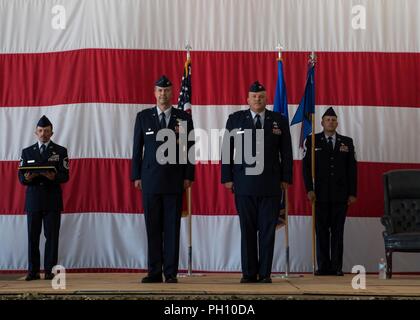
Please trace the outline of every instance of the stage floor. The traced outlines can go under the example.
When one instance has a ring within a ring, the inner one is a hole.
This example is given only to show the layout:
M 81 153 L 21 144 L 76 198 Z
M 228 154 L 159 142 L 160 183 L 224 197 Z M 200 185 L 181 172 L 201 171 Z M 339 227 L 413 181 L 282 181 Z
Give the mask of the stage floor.
M 143 284 L 139 281 L 145 274 L 133 273 L 68 273 L 66 279 L 66 289 L 54 290 L 51 285 L 51 281 L 39 280 L 28 282 L 24 280 L 25 274 L 6 274 L 0 275 L 0 299 L 22 299 L 57 298 L 64 297 L 72 299 L 100 298 L 111 299 L 249 299 L 366 299 L 374 297 L 380 299 L 400 298 L 405 299 L 420 299 L 420 275 L 394 275 L 392 279 L 386 280 L 380 280 L 377 275 L 366 275 L 366 289 L 352 289 L 353 274 L 347 274 L 343 277 L 335 277 L 331 276 L 315 277 L 311 274 L 306 274 L 296 277 L 285 279 L 279 278 L 279 275 L 273 275 L 273 284 L 239 284 L 241 274 L 197 274 L 185 277 L 179 276 L 179 284 Z

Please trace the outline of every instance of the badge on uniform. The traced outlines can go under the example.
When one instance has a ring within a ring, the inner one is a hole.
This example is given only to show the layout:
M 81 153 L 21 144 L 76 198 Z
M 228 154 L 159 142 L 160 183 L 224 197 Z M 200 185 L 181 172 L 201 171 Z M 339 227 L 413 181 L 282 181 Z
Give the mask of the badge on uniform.
M 69 161 L 68 157 L 65 157 L 63 160 L 63 167 L 67 170 L 69 170 Z
M 341 143 L 339 150 L 341 152 L 349 152 L 349 150 L 348 146 L 343 143 Z
M 281 135 L 282 131 L 281 133 L 281 130 L 278 125 L 277 122 L 273 122 L 273 126 L 272 130 L 273 134 L 277 135 Z
M 55 161 L 59 161 L 59 155 L 57 154 L 55 154 L 50 157 L 48 159 L 49 162 Z
M 175 133 L 180 134 L 181 132 L 181 134 L 185 133 L 185 129 L 184 128 L 181 124 L 181 123 L 183 120 L 179 118 L 176 119 L 177 122 L 175 126 Z

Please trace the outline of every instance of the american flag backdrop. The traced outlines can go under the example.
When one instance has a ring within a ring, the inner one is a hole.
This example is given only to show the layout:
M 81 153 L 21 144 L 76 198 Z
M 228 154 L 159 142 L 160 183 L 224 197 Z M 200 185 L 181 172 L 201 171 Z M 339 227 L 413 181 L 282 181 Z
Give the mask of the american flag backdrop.
M 0 0 L 0 271 L 25 270 L 27 263 L 27 229 L 24 208 L 24 188 L 17 180 L 17 170 L 21 149 L 35 142 L 34 130 L 37 120 L 45 113 L 54 125 L 53 141 L 69 148 L 71 181 L 64 185 L 64 207 L 60 235 L 59 262 L 68 269 L 107 271 L 112 270 L 138 270 L 147 268 L 146 235 L 140 193 L 134 189 L 130 177 L 133 132 L 136 113 L 154 105 L 153 82 L 164 73 L 174 84 L 173 103 L 176 107 L 185 59 L 185 43 L 191 44 L 194 69 L 191 78 L 194 126 L 208 132 L 212 129 L 223 129 L 229 113 L 246 108 L 247 87 L 257 79 L 267 88 L 269 108 L 272 108 L 277 78 L 276 45 L 284 45 L 283 64 L 289 107 L 289 118 L 293 117 L 304 91 L 309 52 L 316 51 L 316 132 L 320 131 L 320 115 L 332 105 L 338 114 L 339 132 L 354 138 L 359 166 L 358 202 L 349 210 L 345 228 L 344 251 L 344 271 L 350 271 L 353 265 L 364 265 L 369 272 L 377 271 L 377 263 L 384 254 L 382 235 L 383 195 L 382 174 L 388 170 L 404 168 L 420 168 L 420 1 L 414 0 L 158 0 Z M 232 195 L 220 183 L 220 165 L 217 152 L 201 152 L 197 154 L 196 179 L 192 189 L 193 269 L 203 271 L 240 271 L 240 229 Z M 311 218 L 301 173 L 302 152 L 299 148 L 300 127 L 293 125 L 294 182 L 289 192 L 290 236 L 290 272 L 311 272 Z M 420 272 L 420 254 L 395 254 L 393 269 L 397 272 Z M 285 271 L 284 228 L 277 231 L 273 271 Z M 187 225 L 183 218 L 181 234 L 180 269 L 187 269 Z M 202 140 L 196 144 L 218 144 Z

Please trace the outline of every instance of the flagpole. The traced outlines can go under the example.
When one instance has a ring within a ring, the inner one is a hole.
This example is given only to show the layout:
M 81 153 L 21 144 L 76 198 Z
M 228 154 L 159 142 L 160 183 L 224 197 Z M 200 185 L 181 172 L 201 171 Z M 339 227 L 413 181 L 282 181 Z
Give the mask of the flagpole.
M 278 44 L 276 48 L 278 51 L 278 59 L 276 59 L 281 61 L 282 59 L 282 51 L 284 48 L 285 47 L 281 46 L 281 44 Z
M 297 277 L 301 277 L 301 275 L 290 275 L 290 257 L 289 236 L 289 227 L 288 206 L 289 208 L 288 199 L 288 189 L 285 189 L 283 195 L 283 199 L 285 207 L 284 209 L 285 211 L 285 233 L 286 265 L 286 269 L 284 274 L 277 277 L 285 279 Z M 279 43 L 276 48 L 278 52 L 278 56 L 277 61 L 282 61 L 282 52 L 285 48 Z M 272 276 L 275 277 L 277 276 Z
M 311 145 L 311 167 L 312 179 L 313 189 L 315 192 L 315 111 L 311 117 L 312 122 Z M 315 205 L 316 199 L 312 203 L 312 266 L 313 274 L 315 274 L 316 258 L 316 249 L 315 242 L 316 244 L 315 213 Z M 314 66 L 316 62 L 316 57 L 315 52 L 311 51 L 309 63 Z
M 186 274 L 182 274 L 178 275 L 181 277 L 194 276 L 203 276 L 203 274 L 193 274 L 192 269 L 192 213 L 192 187 L 188 187 L 186 191 L 187 195 L 187 204 L 188 226 L 188 267 L 187 272 Z M 189 64 L 191 61 L 191 53 L 190 53 L 192 48 L 190 44 L 186 43 L 185 49 L 187 53 L 187 60 L 186 60 L 184 68 L 185 68 L 184 72 L 185 76 L 187 76 L 189 71 L 188 68 L 189 68 Z
M 188 240 L 189 245 L 188 248 L 188 275 L 191 276 L 192 274 L 192 219 L 191 200 L 191 188 L 190 186 L 187 190 L 187 205 L 189 225 L 188 232 L 189 233 Z
M 316 198 L 312 203 L 312 266 L 313 274 L 315 274 L 316 249 L 315 246 L 316 239 L 315 232 L 315 206 Z M 312 114 L 312 131 L 311 138 L 312 136 L 311 143 L 311 162 L 312 180 L 313 188 L 314 190 L 315 182 L 315 140 L 314 129 L 315 121 L 314 122 L 315 116 L 316 115 Z
M 191 276 L 192 274 L 192 221 L 191 200 L 191 188 L 190 186 L 187 190 L 187 201 L 188 223 L 189 226 L 188 229 L 188 275 Z M 187 61 L 185 65 L 185 74 L 189 73 L 188 72 L 188 62 L 189 62 L 191 58 L 190 51 L 192 48 L 190 44 L 186 44 L 185 48 L 187 52 Z
M 288 277 L 289 275 L 290 270 L 289 249 L 289 239 L 288 220 L 288 191 L 286 188 L 285 193 L 285 231 L 286 251 L 286 267 L 285 276 Z
M 288 226 L 289 228 L 288 221 L 288 191 L 287 188 L 284 192 L 285 213 L 285 236 L 286 256 L 286 263 L 285 278 L 289 277 L 290 267 L 289 243 L 289 231 Z M 284 48 L 280 45 L 282 44 L 278 44 L 277 48 L 278 52 L 278 61 L 282 61 L 282 51 Z
M 303 277 L 303 275 L 299 274 L 290 274 L 290 259 L 289 238 L 289 220 L 288 210 L 289 206 L 288 199 L 288 190 L 287 188 L 284 192 L 285 212 L 285 232 L 286 252 L 286 269 L 285 274 L 279 277 L 284 279 L 291 278 L 296 278 Z
M 190 44 L 187 44 L 185 47 L 185 48 L 187 52 L 187 61 L 190 61 L 191 60 L 191 56 L 190 52 L 192 48 Z M 188 73 L 187 64 L 185 65 L 186 71 L 185 69 L 186 74 Z

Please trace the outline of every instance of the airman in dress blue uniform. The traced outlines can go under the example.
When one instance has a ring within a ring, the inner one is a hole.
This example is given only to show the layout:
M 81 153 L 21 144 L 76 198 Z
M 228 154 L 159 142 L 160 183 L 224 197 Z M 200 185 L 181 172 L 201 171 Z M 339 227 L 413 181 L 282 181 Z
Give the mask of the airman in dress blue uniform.
M 266 90 L 257 80 L 250 87 L 247 99 L 250 109 L 236 112 L 230 115 L 226 124 L 226 133 L 223 144 L 222 155 L 221 181 L 226 187 L 234 192 L 236 207 L 239 215 L 241 234 L 241 249 L 242 275 L 241 283 L 259 282 L 266 283 L 271 283 L 271 274 L 276 227 L 280 213 L 283 192 L 292 182 L 292 173 L 293 161 L 290 132 L 287 120 L 281 114 L 266 109 Z M 247 146 L 252 146 L 252 156 L 256 159 L 254 163 L 247 163 L 245 154 Z M 252 174 L 248 169 L 259 167 L 263 170 L 257 174 Z M 247 141 L 246 132 L 252 132 L 251 141 Z M 263 137 L 263 141 L 258 140 L 258 129 Z M 263 150 L 259 149 L 262 144 Z
M 180 150 L 180 134 L 185 133 L 189 134 L 193 128 L 192 116 L 183 110 L 171 107 L 172 85 L 168 77 L 162 76 L 155 84 L 155 95 L 157 102 L 156 106 L 139 112 L 135 122 L 131 178 L 134 182 L 135 187 L 142 190 L 142 195 L 148 243 L 148 275 L 142 279 L 143 283 L 163 282 L 162 271 L 165 277 L 165 282 L 176 283 L 178 270 L 179 254 L 180 223 L 182 208 L 182 195 L 184 190 L 192 185 L 194 178 L 194 160 L 185 157 L 187 151 L 193 148 L 194 141 L 186 142 L 187 150 Z M 164 158 L 169 155 L 169 148 L 166 152 L 162 148 L 163 142 L 156 138 L 158 134 L 163 128 L 176 135 L 176 160 L 172 163 L 163 163 Z
M 57 263 L 58 257 L 59 232 L 63 207 L 61 184 L 69 181 L 69 162 L 66 148 L 55 143 L 50 139 L 53 134 L 53 125 L 45 115 L 38 121 L 35 133 L 39 141 L 32 145 L 22 150 L 20 167 L 50 166 L 56 169 L 39 172 L 20 170 L 18 175 L 21 183 L 26 186 L 26 191 L 25 210 L 27 213 L 28 235 L 28 273 L 25 279 L 28 281 L 40 279 L 40 253 L 39 248 L 40 236 L 42 225 L 44 226 L 44 233 L 46 240 L 44 262 L 45 279 L 49 280 L 54 277 L 52 270 Z
M 315 201 L 316 252 L 318 268 L 314 275 L 333 275 L 342 276 L 344 225 L 348 206 L 356 201 L 357 187 L 357 163 L 354 149 L 353 140 L 349 137 L 338 134 L 336 130 L 338 125 L 336 112 L 331 107 L 323 114 L 321 123 L 324 131 L 315 135 L 315 185 L 313 187 L 311 165 L 311 135 L 306 142 L 306 150 L 303 162 L 303 174 L 305 186 L 308 193 L 308 197 L 311 202 Z

